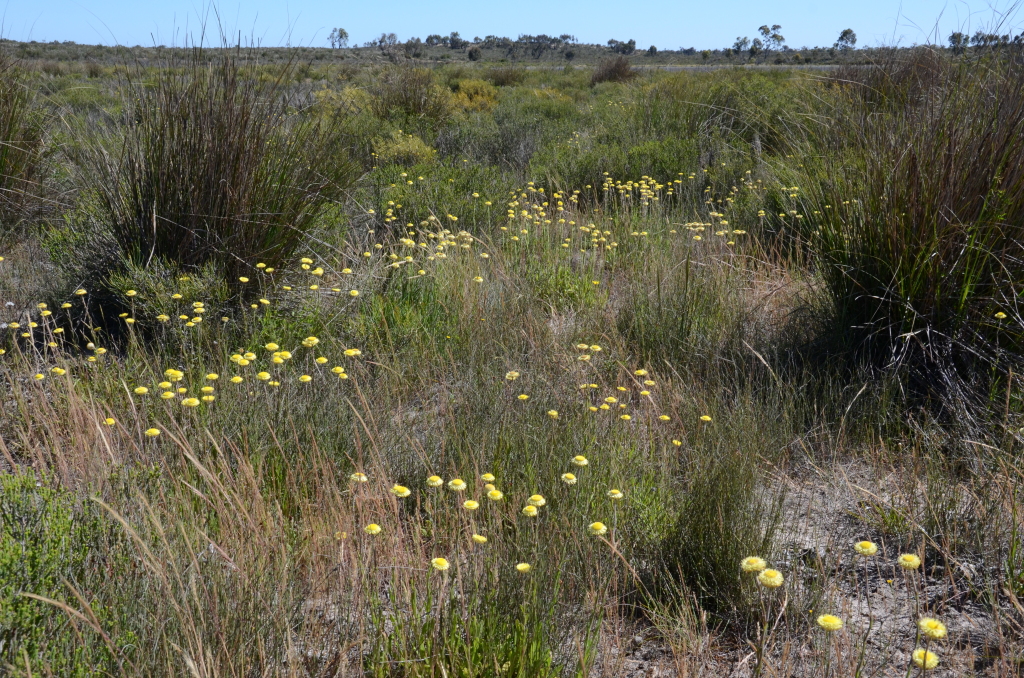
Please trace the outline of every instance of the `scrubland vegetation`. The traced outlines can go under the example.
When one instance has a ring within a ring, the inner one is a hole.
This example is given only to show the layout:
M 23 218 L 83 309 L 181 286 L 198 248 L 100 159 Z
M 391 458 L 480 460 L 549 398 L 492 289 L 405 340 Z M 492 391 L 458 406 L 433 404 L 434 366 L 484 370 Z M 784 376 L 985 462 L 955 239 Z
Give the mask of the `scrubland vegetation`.
M 1020 675 L 1024 666 L 1024 399 L 1024 322 L 1018 297 L 1024 289 L 1024 56 L 1012 47 L 997 51 L 888 50 L 869 66 L 820 72 L 742 69 L 697 73 L 635 72 L 628 61 L 531 71 L 512 64 L 430 68 L 390 64 L 324 69 L 294 62 L 263 64 L 247 50 L 181 52 L 158 67 L 129 60 L 83 72 L 46 72 L 6 58 L 0 69 L 0 377 L 0 673 L 15 676 L 799 676 Z

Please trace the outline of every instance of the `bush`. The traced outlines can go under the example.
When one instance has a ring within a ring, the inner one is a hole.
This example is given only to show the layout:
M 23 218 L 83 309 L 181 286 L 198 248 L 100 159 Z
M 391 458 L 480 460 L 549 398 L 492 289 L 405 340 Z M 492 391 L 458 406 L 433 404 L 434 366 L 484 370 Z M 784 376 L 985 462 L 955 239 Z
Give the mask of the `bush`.
M 487 72 L 486 77 L 491 83 L 498 87 L 511 86 L 521 84 L 525 79 L 526 73 L 524 69 L 513 66 L 506 66 L 491 69 Z
M 397 130 L 389 136 L 378 139 L 374 144 L 375 151 L 378 161 L 381 165 L 396 164 L 407 166 L 430 163 L 437 152 L 416 135 L 404 134 L 401 130 Z
M 372 105 L 374 113 L 381 118 L 391 117 L 396 114 L 414 117 L 423 117 L 433 120 L 444 120 L 452 114 L 452 94 L 435 82 L 433 73 L 427 68 L 396 67 L 386 68 L 376 79 L 369 89 L 374 98 Z
M 123 84 L 125 117 L 116 138 L 89 138 L 75 155 L 84 181 L 96 187 L 99 218 L 109 227 L 121 256 L 141 266 L 160 258 L 190 269 L 214 261 L 231 280 L 251 271 L 257 260 L 275 268 L 285 262 L 328 206 L 354 182 L 357 170 L 345 157 L 340 116 L 303 115 L 294 112 L 292 94 L 286 86 L 290 69 L 286 67 L 273 77 L 258 72 L 249 54 L 238 58 L 223 54 L 211 59 L 198 47 L 148 81 L 143 70 L 128 71 Z
M 486 81 L 477 79 L 458 80 L 455 90 L 455 104 L 463 110 L 476 112 L 489 111 L 495 107 L 497 99 L 497 89 Z
M 637 76 L 638 74 L 630 65 L 628 60 L 623 56 L 617 57 L 600 61 L 593 71 L 591 79 L 591 85 L 594 85 L 605 82 L 627 82 Z

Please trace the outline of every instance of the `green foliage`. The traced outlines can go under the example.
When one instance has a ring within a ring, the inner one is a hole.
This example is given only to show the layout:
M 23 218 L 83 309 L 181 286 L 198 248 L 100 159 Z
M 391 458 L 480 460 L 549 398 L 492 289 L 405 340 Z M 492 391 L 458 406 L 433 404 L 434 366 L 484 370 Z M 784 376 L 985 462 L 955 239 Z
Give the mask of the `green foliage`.
M 45 136 L 46 126 L 39 110 L 35 108 L 32 90 L 26 85 L 20 69 L 3 49 L 0 53 L 0 224 L 0 237 L 11 238 L 27 220 L 35 216 L 45 204 L 42 186 L 46 173 Z

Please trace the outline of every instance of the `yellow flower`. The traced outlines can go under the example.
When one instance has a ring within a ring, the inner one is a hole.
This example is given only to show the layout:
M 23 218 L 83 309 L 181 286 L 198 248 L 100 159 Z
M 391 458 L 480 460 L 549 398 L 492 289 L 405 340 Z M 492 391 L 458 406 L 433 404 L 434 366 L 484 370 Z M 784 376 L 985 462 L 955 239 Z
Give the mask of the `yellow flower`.
M 592 535 L 599 536 L 606 534 L 608 528 L 604 523 L 600 522 L 594 522 L 589 525 L 589 530 Z
M 700 418 L 701 421 L 708 422 L 712 421 L 712 418 L 708 415 L 702 415 Z
M 671 417 L 666 415 L 661 415 L 657 418 L 662 421 L 670 421 Z
M 139 395 L 143 395 L 148 393 L 148 388 L 144 387 L 138 387 L 134 389 L 134 393 Z
M 866 540 L 858 542 L 854 545 L 854 549 L 859 555 L 866 556 L 872 556 L 876 554 L 878 550 L 877 544 Z
M 391 492 L 400 498 L 404 498 L 410 496 L 411 492 L 407 487 L 396 484 L 391 488 Z
M 468 510 L 474 510 L 478 509 L 480 505 L 477 501 L 472 500 L 468 500 L 463 503 L 464 508 Z
M 518 563 L 516 566 L 516 570 L 521 573 L 528 573 L 531 569 L 531 565 L 527 563 Z
M 33 376 L 34 380 L 40 381 L 44 380 L 46 378 L 44 374 L 40 373 L 38 373 Z
M 568 485 L 573 485 L 577 483 L 577 479 L 575 475 L 571 473 L 565 473 L 561 475 L 561 480 Z
M 364 528 L 365 532 L 371 535 L 376 535 L 380 533 L 382 529 L 379 525 L 375 523 L 371 523 Z
M 351 357 L 361 356 L 361 349 L 351 348 L 344 351 L 344 355 Z
M 923 617 L 918 621 L 918 626 L 922 634 L 931 640 L 940 640 L 946 637 L 947 633 L 947 627 L 940 621 L 936 619 L 928 617 Z
M 644 369 L 639 369 L 634 372 L 635 375 L 640 376 L 646 376 L 648 373 L 648 371 Z
M 627 414 L 623 414 L 625 415 L 621 415 L 620 418 L 622 420 L 627 421 L 631 420 L 631 416 Z
M 622 492 L 617 489 L 612 489 L 607 492 L 609 498 L 613 500 L 621 500 L 624 496 Z
M 533 505 L 528 505 L 521 510 L 523 514 L 528 517 L 536 517 L 538 513 L 537 507 Z
M 312 377 L 304 374 L 299 377 L 299 381 L 303 383 L 307 383 L 311 381 Z
M 241 383 L 244 379 L 240 376 L 234 376 L 229 379 L 233 383 Z
M 113 426 L 116 424 L 116 420 L 108 417 L 104 420 L 104 424 L 108 426 Z
M 87 290 L 79 288 L 74 293 L 74 294 L 80 296 L 87 294 Z
M 588 459 L 584 456 L 580 455 L 576 455 L 571 460 L 574 465 L 581 467 L 587 466 L 589 463 Z
M 490 473 L 485 473 L 481 475 L 481 479 L 487 483 L 491 483 L 495 481 L 495 476 Z
M 201 400 L 205 402 L 212 402 L 215 400 L 216 396 L 212 395 L 206 395 L 202 396 Z
M 487 495 L 489 499 L 493 501 L 497 501 L 501 500 L 504 496 L 502 492 L 496 489 L 491 489 L 493 490 L 488 491 Z
M 219 375 L 216 373 L 210 373 L 205 376 L 206 380 L 214 381 L 218 379 Z
M 161 393 L 160 397 L 165 400 L 167 400 L 171 399 L 175 397 L 175 393 L 172 391 L 165 391 Z
M 513 381 L 521 376 L 519 372 L 513 370 L 506 373 L 505 378 L 506 380 Z
M 280 347 L 279 346 L 279 345 L 273 342 L 271 342 L 267 344 L 266 343 L 265 348 L 270 351 L 278 351 Z
M 743 559 L 740 564 L 742 571 L 749 573 L 759 573 L 766 569 L 767 565 L 766 561 L 760 557 L 752 556 Z
M 243 276 L 238 278 L 240 282 L 245 283 L 249 282 L 249 278 Z
M 528 399 L 530 397 L 526 394 L 520 394 L 518 397 L 519 400 L 524 401 Z
M 318 364 L 326 364 L 329 360 L 325 357 L 321 356 L 316 358 L 315 362 Z
M 266 380 L 270 379 L 270 374 L 266 372 L 259 372 L 256 376 L 258 379 L 266 381 Z
M 444 571 L 449 569 L 450 565 L 448 561 L 444 558 L 439 557 L 431 560 L 432 567 L 439 571 Z
M 538 494 L 534 494 L 528 498 L 528 504 L 537 507 L 541 507 L 546 504 L 546 500 L 543 496 Z
M 554 419 L 558 419 L 559 413 L 555 410 L 549 410 L 547 413 L 550 417 Z
M 441 477 L 433 475 L 426 480 L 426 484 L 431 487 L 439 487 L 444 483 Z
M 938 666 L 939 660 L 936 654 L 919 647 L 912 654 L 912 660 L 914 664 L 920 668 L 927 670 L 933 669 Z
M 994 317 L 1001 320 L 1006 318 L 1007 316 L 1005 313 L 1000 311 L 1000 312 L 995 313 Z
M 320 340 L 314 336 L 310 336 L 302 341 L 302 345 L 306 347 L 313 347 L 317 345 Z
M 364 473 L 360 472 L 355 472 L 350 475 L 350 480 L 356 482 L 360 482 L 360 483 L 368 481 L 368 477 Z
M 484 544 L 488 542 L 487 537 L 479 534 L 473 534 L 472 539 L 475 543 L 480 544 Z
M 836 616 L 829 614 L 819 615 L 817 619 L 817 624 L 826 631 L 831 632 L 840 630 L 843 626 L 843 620 Z
M 149 428 L 144 432 L 147 437 L 155 437 L 160 435 L 161 431 L 156 428 Z
M 772 569 L 764 569 L 758 576 L 758 580 L 761 585 L 767 588 L 777 588 L 783 585 L 784 581 L 783 575 L 779 571 Z
M 182 399 L 181 404 L 186 407 L 197 407 L 200 403 L 199 399 L 192 397 Z
M 903 554 L 898 557 L 897 562 L 902 569 L 909 570 L 915 570 L 919 568 L 921 564 L 920 558 L 914 554 Z
M 55 367 L 51 369 L 51 373 L 61 376 L 65 374 L 66 374 L 66 370 L 62 368 L 58 367 Z
M 349 295 L 352 297 L 358 297 L 360 293 L 357 289 L 353 289 L 349 291 Z
M 448 482 L 449 488 L 454 491 L 459 492 L 463 491 L 467 488 L 467 484 L 462 480 L 458 478 L 456 478 Z
M 673 445 L 678 447 L 682 445 L 682 441 L 675 439 L 674 439 L 671 441 Z
M 201 392 L 209 394 L 209 393 L 213 393 L 215 389 L 211 386 L 204 386 L 200 388 Z
M 171 318 L 165 314 L 159 314 L 156 318 L 158 321 L 162 322 L 166 322 Z

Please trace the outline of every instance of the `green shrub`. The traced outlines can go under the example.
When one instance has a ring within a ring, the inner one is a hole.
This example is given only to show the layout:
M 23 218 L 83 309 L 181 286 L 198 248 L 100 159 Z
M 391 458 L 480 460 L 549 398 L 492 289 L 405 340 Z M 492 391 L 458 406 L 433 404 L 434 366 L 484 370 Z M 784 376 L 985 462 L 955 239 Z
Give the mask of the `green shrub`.
M 44 176 L 45 129 L 43 121 L 37 110 L 33 109 L 33 98 L 31 90 L 22 80 L 21 73 L 13 61 L 0 50 L 0 150 L 0 236 L 6 238 L 42 209 L 44 204 L 41 186 Z

